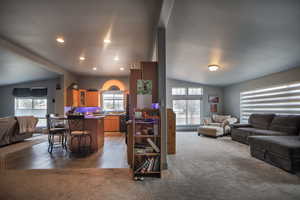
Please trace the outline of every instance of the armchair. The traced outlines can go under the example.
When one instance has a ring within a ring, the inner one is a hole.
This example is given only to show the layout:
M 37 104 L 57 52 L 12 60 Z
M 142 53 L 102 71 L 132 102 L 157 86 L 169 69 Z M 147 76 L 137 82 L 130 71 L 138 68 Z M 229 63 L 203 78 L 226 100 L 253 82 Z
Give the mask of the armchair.
M 198 135 L 202 134 L 204 135 L 216 137 L 219 136 L 229 134 L 231 129 L 230 126 L 238 121 L 238 119 L 229 115 L 213 115 L 212 117 L 203 119 L 204 125 L 199 127 L 198 130 Z

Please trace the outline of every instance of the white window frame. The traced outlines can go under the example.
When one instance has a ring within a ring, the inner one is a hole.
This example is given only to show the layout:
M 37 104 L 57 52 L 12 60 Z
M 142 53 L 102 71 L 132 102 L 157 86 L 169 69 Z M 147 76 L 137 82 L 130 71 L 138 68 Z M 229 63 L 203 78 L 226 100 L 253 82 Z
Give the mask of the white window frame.
M 111 90 L 113 91 L 104 91 L 101 96 L 102 96 L 102 108 L 104 112 L 124 112 L 125 110 L 125 95 L 123 91 L 115 91 Z M 111 100 L 113 101 L 113 105 L 114 109 L 110 110 L 105 109 L 104 106 L 105 103 L 103 102 L 106 100 Z M 122 99 L 117 98 L 105 99 L 105 94 L 122 94 Z M 118 101 L 121 100 L 123 101 L 122 105 L 123 103 L 123 109 L 120 110 L 115 108 L 115 101 Z
M 185 112 L 186 110 L 185 117 L 185 124 L 179 125 L 175 125 L 178 126 L 196 126 L 201 124 L 201 118 L 202 112 L 201 114 L 202 104 L 202 100 L 200 99 L 173 99 L 172 102 L 172 107 L 174 111 L 174 101 L 185 101 L 185 107 L 186 105 Z M 199 111 L 200 115 L 199 119 L 199 123 L 195 124 L 192 124 L 188 123 L 188 113 L 189 115 L 188 111 L 189 101 L 199 101 Z
M 171 90 L 171 95 L 174 96 L 186 96 L 187 94 L 187 89 L 183 87 L 173 87 Z M 180 92 L 185 91 L 182 93 Z
M 203 88 L 201 87 L 190 87 L 186 90 L 188 90 L 188 95 L 191 96 L 203 96 Z M 189 94 L 191 93 L 191 90 L 200 90 L 200 93 L 193 94 Z
M 47 97 L 15 97 L 14 102 L 15 106 L 14 107 L 14 115 L 17 116 L 24 116 L 29 114 L 22 115 L 16 113 L 18 113 L 17 110 L 26 110 L 30 111 L 31 110 L 32 112 L 40 110 L 43 111 L 45 111 L 45 115 L 43 117 L 32 114 L 34 116 L 38 118 L 39 119 L 38 125 L 37 123 L 37 127 L 46 127 L 46 115 L 48 112 L 48 101 Z M 21 99 L 30 99 L 32 100 L 31 104 L 31 108 L 17 108 L 17 101 Z M 34 100 L 40 100 L 38 99 L 45 100 L 46 100 L 46 109 L 44 109 L 34 108 Z M 42 120 L 44 121 L 44 125 L 40 125 L 41 121 L 40 120 Z

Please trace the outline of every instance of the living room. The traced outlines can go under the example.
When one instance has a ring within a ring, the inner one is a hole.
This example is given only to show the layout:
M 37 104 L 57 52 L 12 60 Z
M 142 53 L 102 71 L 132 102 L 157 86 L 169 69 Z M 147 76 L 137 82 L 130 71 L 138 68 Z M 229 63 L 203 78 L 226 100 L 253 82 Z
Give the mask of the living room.
M 26 3 L 13 0 L 3 0 L 0 7 L 0 91 L 2 95 L 0 104 L 0 199 L 273 199 L 299 199 L 300 141 L 300 64 L 299 55 L 300 29 L 298 25 L 300 13 L 300 2 L 293 0 L 279 1 L 261 1 L 233 0 L 229 1 L 205 0 L 109 0 L 82 2 L 77 1 L 45 2 L 30 0 Z M 32 115 L 23 125 L 30 133 L 20 134 L 20 129 L 9 130 L 2 124 L 8 117 L 13 118 L 16 125 L 22 127 L 22 119 Z M 81 139 L 71 134 L 73 117 L 87 123 L 80 135 Z M 60 122 L 52 129 L 46 126 L 52 119 Z M 31 113 L 25 113 L 26 99 L 30 101 Z M 10 132 L 12 138 L 1 138 L 4 132 Z

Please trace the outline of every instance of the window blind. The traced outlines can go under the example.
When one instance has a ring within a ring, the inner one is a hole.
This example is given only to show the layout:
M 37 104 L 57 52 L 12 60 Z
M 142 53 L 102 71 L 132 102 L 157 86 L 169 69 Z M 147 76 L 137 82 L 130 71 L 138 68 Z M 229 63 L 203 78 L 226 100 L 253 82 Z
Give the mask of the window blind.
M 272 113 L 284 115 L 300 115 L 300 82 L 296 83 L 284 84 L 278 86 L 260 89 L 244 92 L 240 92 L 240 102 L 241 122 L 247 122 L 250 115 L 254 113 Z
M 13 91 L 13 96 L 16 97 L 46 97 L 47 95 L 47 88 L 14 88 Z

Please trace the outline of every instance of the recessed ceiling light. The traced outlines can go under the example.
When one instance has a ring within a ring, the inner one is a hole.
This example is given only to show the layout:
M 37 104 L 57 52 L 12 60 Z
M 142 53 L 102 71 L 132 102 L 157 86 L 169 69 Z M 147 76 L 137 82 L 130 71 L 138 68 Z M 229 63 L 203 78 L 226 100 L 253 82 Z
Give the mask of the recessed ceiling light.
M 121 67 L 120 70 L 123 71 L 125 70 L 124 67 Z
M 208 69 L 211 71 L 217 71 L 219 68 L 219 66 L 217 65 L 208 65 Z
M 84 56 L 80 56 L 79 59 L 79 60 L 84 61 L 85 59 L 85 57 Z
M 111 41 L 110 39 L 104 39 L 104 43 L 108 44 L 112 42 Z
M 93 67 L 93 70 L 96 71 L 98 69 L 95 67 Z
M 65 42 L 63 37 L 57 37 L 56 40 L 58 43 L 64 43 Z
M 115 61 L 119 61 L 119 57 L 117 56 L 115 56 L 114 59 Z

